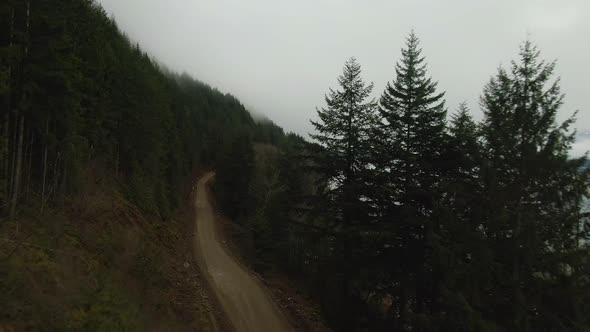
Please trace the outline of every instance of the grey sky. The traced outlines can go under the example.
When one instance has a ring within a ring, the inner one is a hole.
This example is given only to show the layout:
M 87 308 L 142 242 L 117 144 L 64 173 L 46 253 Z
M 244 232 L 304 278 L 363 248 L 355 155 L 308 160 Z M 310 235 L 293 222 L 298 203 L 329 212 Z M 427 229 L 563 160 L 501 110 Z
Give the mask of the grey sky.
M 121 29 L 151 54 L 176 71 L 185 71 L 197 78 L 241 99 L 248 108 L 266 115 L 286 129 L 305 135 L 312 130 L 308 120 L 315 116 L 315 106 L 323 106 L 323 98 L 329 87 L 336 87 L 336 80 L 347 58 L 354 55 L 362 65 L 365 79 L 375 83 L 374 95 L 378 98 L 386 84 L 395 77 L 393 69 L 409 31 L 413 28 L 422 41 L 423 54 L 427 57 L 430 75 L 439 82 L 439 89 L 446 91 L 448 109 L 453 112 L 461 101 L 467 101 L 475 117 L 481 118 L 478 101 L 482 88 L 500 65 L 506 65 L 517 56 L 519 44 L 529 35 L 540 48 L 545 59 L 558 59 L 557 74 L 561 76 L 567 100 L 559 119 L 564 119 L 576 110 L 580 110 L 577 126 L 580 130 L 590 129 L 590 66 L 587 61 L 590 49 L 590 1 L 586 0 L 364 0 L 247 0 L 99 0 L 105 9 L 115 17 Z M 590 137 L 574 147 L 577 154 L 590 147 Z

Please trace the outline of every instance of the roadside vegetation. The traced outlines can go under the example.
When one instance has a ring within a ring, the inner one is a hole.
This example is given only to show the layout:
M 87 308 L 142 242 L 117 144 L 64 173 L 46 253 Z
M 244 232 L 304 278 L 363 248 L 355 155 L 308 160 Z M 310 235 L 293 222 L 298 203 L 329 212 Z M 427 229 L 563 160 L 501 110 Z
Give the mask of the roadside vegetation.
M 532 42 L 523 42 L 516 61 L 498 71 L 483 89 L 480 104 L 484 119 L 474 122 L 465 103 L 450 113 L 435 80 L 428 76 L 426 62 L 416 35 L 411 33 L 395 67 L 395 76 L 378 100 L 371 99 L 373 86 L 363 81 L 360 64 L 353 58 L 346 63 L 337 88 L 329 90 L 325 107 L 319 108 L 311 143 L 292 138 L 274 146 L 238 144 L 219 169 L 216 187 L 222 208 L 239 226 L 236 234 L 253 267 L 269 277 L 277 267 L 298 283 L 318 303 L 329 326 L 338 331 L 589 331 L 590 325 L 587 302 L 590 298 L 589 219 L 585 209 L 590 181 L 586 156 L 572 157 L 569 152 L 574 138 L 574 111 L 563 124 L 556 121 L 564 100 L 555 71 L 556 63 L 545 61 Z

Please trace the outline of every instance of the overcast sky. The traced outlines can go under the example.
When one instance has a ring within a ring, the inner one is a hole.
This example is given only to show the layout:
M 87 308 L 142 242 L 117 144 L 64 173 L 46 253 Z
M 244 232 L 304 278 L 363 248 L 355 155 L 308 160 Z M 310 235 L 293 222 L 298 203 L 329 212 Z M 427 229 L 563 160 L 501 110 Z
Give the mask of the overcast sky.
M 315 116 L 315 106 L 323 106 L 324 95 L 330 87 L 336 87 L 336 80 L 346 59 L 354 55 L 362 65 L 365 79 L 375 84 L 374 96 L 379 97 L 387 82 L 394 78 L 394 65 L 400 57 L 400 50 L 411 28 L 419 36 L 430 74 L 439 84 L 439 89 L 446 91 L 447 107 L 453 112 L 461 101 L 467 101 L 477 119 L 481 117 L 478 101 L 483 87 L 500 65 L 506 65 L 517 56 L 520 43 L 529 36 L 540 48 L 545 59 L 558 59 L 557 73 L 562 79 L 562 89 L 567 94 L 560 120 L 579 110 L 577 126 L 580 132 L 590 130 L 590 66 L 585 60 L 590 59 L 590 0 L 350 0 L 99 0 L 108 13 L 114 16 L 121 29 L 148 52 L 175 71 L 185 72 L 221 90 L 235 95 L 251 110 L 264 114 L 286 129 L 305 135 L 312 130 L 308 120 Z M 581 138 L 574 147 L 576 154 L 590 148 L 590 134 L 585 141 Z

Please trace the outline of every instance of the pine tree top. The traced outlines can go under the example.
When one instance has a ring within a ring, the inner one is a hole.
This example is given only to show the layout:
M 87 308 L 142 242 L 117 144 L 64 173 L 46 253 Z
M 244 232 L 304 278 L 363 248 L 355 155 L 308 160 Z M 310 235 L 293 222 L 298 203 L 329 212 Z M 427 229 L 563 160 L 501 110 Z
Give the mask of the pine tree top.
M 375 104 L 374 100 L 368 100 L 373 88 L 373 83 L 366 84 L 361 76 L 361 66 L 353 56 L 344 64 L 343 73 L 338 77 L 339 89 L 330 89 L 328 94 L 325 97 L 326 106 L 317 110 L 318 116 L 321 121 L 311 121 L 312 124 L 320 134 L 311 136 L 322 144 L 326 144 L 330 139 L 351 135 L 351 129 L 349 129 L 347 123 L 353 124 L 355 129 L 359 123 L 370 121 L 368 117 L 372 114 Z
M 474 136 L 477 130 L 477 126 L 472 117 L 467 106 L 466 102 L 462 102 L 455 113 L 451 115 L 450 124 L 450 130 L 453 135 L 457 135 L 459 133 L 467 133 Z
M 527 154 L 549 149 L 560 155 L 566 155 L 573 138 L 568 129 L 574 120 L 574 116 L 560 125 L 556 122 L 557 113 L 563 104 L 563 96 L 559 85 L 560 81 L 559 77 L 552 79 L 556 63 L 555 61 L 547 62 L 541 59 L 540 51 L 531 41 L 527 40 L 521 44 L 518 61 L 511 61 L 510 71 L 500 67 L 496 76 L 492 78 L 486 86 L 481 101 L 482 108 L 484 112 L 484 133 L 489 146 L 494 148 L 495 152 L 508 155 L 517 154 L 522 158 Z
M 395 115 L 392 119 L 392 115 L 396 114 L 399 116 L 413 117 L 420 114 L 408 114 L 410 113 L 421 112 L 428 113 L 434 116 L 433 120 L 444 122 L 442 118 L 446 116 L 446 111 L 444 105 L 444 92 L 437 93 L 437 83 L 427 76 L 427 65 L 424 58 L 421 54 L 422 50 L 419 46 L 419 40 L 415 33 L 412 31 L 406 40 L 406 47 L 401 50 L 402 56 L 401 60 L 395 65 L 396 78 L 388 84 L 380 100 L 381 109 L 383 114 L 387 120 L 395 121 Z

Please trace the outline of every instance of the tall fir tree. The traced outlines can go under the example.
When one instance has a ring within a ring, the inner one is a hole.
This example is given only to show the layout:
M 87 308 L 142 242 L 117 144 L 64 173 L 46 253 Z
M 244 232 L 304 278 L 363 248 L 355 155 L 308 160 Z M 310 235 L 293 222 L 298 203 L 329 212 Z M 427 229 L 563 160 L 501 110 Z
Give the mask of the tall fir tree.
M 478 127 L 470 114 L 470 111 L 465 101 L 459 105 L 457 112 L 451 115 L 449 130 L 450 137 L 449 142 L 449 149 L 453 149 L 456 155 L 453 161 L 459 161 L 456 167 L 460 173 L 467 174 L 471 174 L 477 167 L 478 162 L 480 158 L 479 155 L 480 150 L 479 141 L 479 132 Z
M 316 162 L 318 167 L 327 177 L 326 181 L 329 185 L 327 195 L 330 202 L 337 203 L 333 210 L 338 216 L 339 221 L 348 224 L 358 222 L 357 218 L 363 214 L 359 209 L 362 204 L 361 198 L 363 191 L 362 185 L 363 177 L 368 167 L 368 153 L 370 149 L 370 130 L 376 121 L 375 108 L 375 102 L 368 99 L 373 88 L 373 84 L 365 84 L 361 76 L 361 67 L 355 59 L 351 58 L 345 64 L 343 73 L 338 79 L 341 90 L 330 90 L 329 94 L 325 99 L 327 107 L 317 110 L 319 121 L 311 121 L 317 133 L 310 136 L 318 143 L 322 154 L 316 154 Z
M 451 210 L 454 216 L 462 223 L 470 223 L 474 215 L 478 213 L 479 200 L 481 197 L 481 166 L 481 144 L 480 131 L 477 124 L 473 120 L 466 103 L 461 103 L 456 113 L 452 114 L 448 130 L 449 134 L 448 142 L 445 151 L 446 170 L 444 175 L 445 199 L 444 205 Z M 472 228 L 476 226 L 475 225 L 465 225 Z
M 481 140 L 478 125 L 473 121 L 466 103 L 461 103 L 458 109 L 450 118 L 447 145 L 444 151 L 444 170 L 441 184 L 442 194 L 439 212 L 442 226 L 438 233 L 441 243 L 436 261 L 440 291 L 438 327 L 440 331 L 473 331 L 482 329 L 482 322 L 479 318 L 477 296 L 480 291 L 480 287 L 486 283 L 487 271 L 490 262 L 489 252 L 483 242 L 479 229 L 481 222 L 480 214 L 481 204 Z
M 480 130 L 470 114 L 469 109 L 465 103 L 461 103 L 456 113 L 451 115 L 448 131 L 449 136 L 447 146 L 444 150 L 445 154 L 445 172 L 444 176 L 446 197 L 447 200 L 446 205 L 454 209 L 456 213 L 467 215 L 474 212 L 477 209 L 475 205 L 477 200 L 480 196 L 481 150 L 481 143 Z
M 446 110 L 444 104 L 444 94 L 436 91 L 437 83 L 427 76 L 425 60 L 422 56 L 418 38 L 413 31 L 406 40 L 406 48 L 402 50 L 402 60 L 395 66 L 396 77 L 394 81 L 388 84 L 380 100 L 380 113 L 383 119 L 382 124 L 378 132 L 385 145 L 387 153 L 382 155 L 386 159 L 377 158 L 378 162 L 383 160 L 390 170 L 389 174 L 395 178 L 402 178 L 404 182 L 396 192 L 401 193 L 408 202 L 416 198 L 413 191 L 420 190 L 421 186 L 432 184 L 436 175 L 436 167 L 444 145 L 446 120 Z
M 375 148 L 373 158 L 376 169 L 376 191 L 375 204 L 381 207 L 380 214 L 390 234 L 383 252 L 384 259 L 394 263 L 390 265 L 391 291 L 396 305 L 391 316 L 396 317 L 399 330 L 406 328 L 411 324 L 415 330 L 419 324 L 415 318 L 434 310 L 435 304 L 432 299 L 437 298 L 432 258 L 439 226 L 432 217 L 438 198 L 440 176 L 442 171 L 442 158 L 445 145 L 446 110 L 442 93 L 437 93 L 437 83 L 427 76 L 425 60 L 422 56 L 418 38 L 413 31 L 406 40 L 406 46 L 402 51 L 402 60 L 395 66 L 396 77 L 386 88 L 380 100 L 380 113 L 382 118 L 375 130 Z
M 319 121 L 311 121 L 317 133 L 310 136 L 318 143 L 312 146 L 314 159 L 313 163 L 318 174 L 322 174 L 322 188 L 314 198 L 314 203 L 320 219 L 328 223 L 327 227 L 334 236 L 330 240 L 332 254 L 324 268 L 326 272 L 336 275 L 325 288 L 329 302 L 341 303 L 339 312 L 335 312 L 335 316 L 344 317 L 339 323 L 342 327 L 356 326 L 350 313 L 357 310 L 352 305 L 360 295 L 358 287 L 352 287 L 359 279 L 359 271 L 363 269 L 363 248 L 360 229 L 368 224 L 369 208 L 367 194 L 366 177 L 370 167 L 368 159 L 371 148 L 370 131 L 376 120 L 376 104 L 369 97 L 374 84 L 366 84 L 361 76 L 361 67 L 355 59 L 351 58 L 346 63 L 342 74 L 338 79 L 340 90 L 331 90 L 325 99 L 327 106 L 317 110 Z
M 483 232 L 497 260 L 491 272 L 495 287 L 486 294 L 486 307 L 491 308 L 492 320 L 500 322 L 506 330 L 533 331 L 566 331 L 579 330 L 588 323 L 588 316 L 583 314 L 582 299 L 587 297 L 588 286 L 582 271 L 587 264 L 587 249 L 579 239 L 587 239 L 588 220 L 581 212 L 581 206 L 587 194 L 589 183 L 587 171 L 579 171 L 587 158 L 572 158 L 568 155 L 575 135 L 569 130 L 574 118 L 559 124 L 555 118 L 564 101 L 558 80 L 551 80 L 556 63 L 541 61 L 539 50 L 528 40 L 521 46 L 519 62 L 512 62 L 510 71 L 500 69 L 487 85 L 481 100 L 485 118 L 483 124 L 485 164 L 484 175 L 486 200 Z

